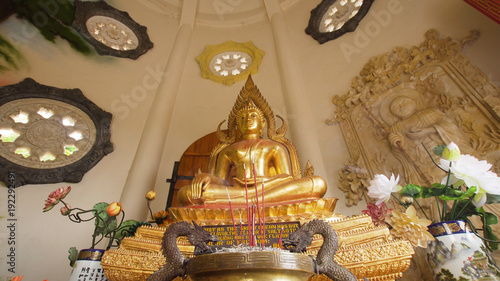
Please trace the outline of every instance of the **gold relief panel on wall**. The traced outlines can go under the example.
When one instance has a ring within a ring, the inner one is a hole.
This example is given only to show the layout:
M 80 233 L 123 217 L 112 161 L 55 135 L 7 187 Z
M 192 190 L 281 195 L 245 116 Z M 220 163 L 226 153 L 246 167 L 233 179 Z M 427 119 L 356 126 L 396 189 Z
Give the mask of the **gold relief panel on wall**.
M 364 197 L 371 178 L 376 174 L 400 174 L 401 185 L 411 183 L 426 185 L 441 181 L 444 173 L 435 167 L 422 144 L 431 151 L 436 145 L 447 144 L 452 141 L 458 144 L 463 154 L 470 154 L 493 164 L 495 172 L 500 172 L 500 89 L 464 56 L 461 50 L 464 45 L 476 40 L 480 34 L 473 31 L 470 36 L 460 41 L 439 37 L 437 30 L 429 30 L 425 35 L 426 39 L 421 45 L 408 48 L 398 47 L 385 54 L 371 58 L 357 77 L 353 79 L 351 88 L 346 95 L 334 97 L 333 102 L 337 105 L 336 118 L 341 127 L 351 158 L 341 171 L 339 188 L 346 192 L 347 205 L 355 205 Z

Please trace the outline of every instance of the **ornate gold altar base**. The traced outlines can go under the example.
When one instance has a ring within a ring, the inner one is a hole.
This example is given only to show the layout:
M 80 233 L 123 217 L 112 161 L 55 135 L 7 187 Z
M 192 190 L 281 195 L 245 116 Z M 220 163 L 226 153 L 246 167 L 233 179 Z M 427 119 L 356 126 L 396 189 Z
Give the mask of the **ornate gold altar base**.
M 414 252 L 412 247 L 408 241 L 398 240 L 393 240 L 387 227 L 378 227 L 374 226 L 370 217 L 365 215 L 361 216 L 347 217 L 333 213 L 337 199 L 333 198 L 328 198 L 319 200 L 265 208 L 266 222 L 292 222 L 297 221 L 301 224 L 314 219 L 321 219 L 326 221 L 335 229 L 339 239 L 339 248 L 335 256 L 335 261 L 352 271 L 361 281 L 363 276 L 373 281 L 396 280 L 409 267 L 411 258 Z M 140 227 L 136 233 L 135 237 L 125 238 L 118 249 L 106 251 L 101 262 L 107 277 L 110 281 L 143 281 L 166 262 L 161 252 L 161 239 L 166 228 L 158 227 Z M 169 210 L 176 221 L 184 220 L 189 221 L 194 220 L 200 225 L 232 225 L 230 209 L 172 208 Z M 194 248 L 184 237 L 180 237 L 177 243 L 180 250 L 185 257 L 192 257 Z M 316 255 L 322 244 L 322 236 L 314 236 L 313 242 L 305 254 L 310 255 Z M 312 281 L 326 281 L 331 279 L 323 275 L 311 277 Z M 246 218 L 246 210 L 233 210 L 238 219 L 240 211 Z

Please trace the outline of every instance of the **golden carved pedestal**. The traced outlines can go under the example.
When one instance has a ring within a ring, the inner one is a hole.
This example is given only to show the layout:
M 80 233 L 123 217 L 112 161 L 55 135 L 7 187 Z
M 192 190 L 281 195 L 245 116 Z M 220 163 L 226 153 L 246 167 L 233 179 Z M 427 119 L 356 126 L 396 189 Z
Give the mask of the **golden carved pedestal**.
M 409 242 L 401 240 L 393 240 L 387 227 L 378 227 L 374 226 L 369 216 L 364 215 L 360 216 L 346 217 L 333 212 L 337 198 L 325 198 L 319 200 L 269 207 L 265 207 L 266 222 L 297 222 L 304 223 L 314 219 L 321 219 L 326 221 L 335 229 L 339 239 L 339 248 L 335 256 L 335 261 L 347 268 L 357 276 L 361 281 L 363 277 L 376 281 L 392 280 L 401 277 L 403 272 L 409 267 L 411 258 L 414 252 Z M 161 252 L 161 239 L 166 228 L 156 227 L 140 227 L 136 233 L 135 237 L 125 238 L 118 249 L 106 251 L 101 263 L 108 279 L 112 281 L 143 281 L 166 262 Z M 216 209 L 170 208 L 170 212 L 176 221 L 184 220 L 189 221 L 194 220 L 200 225 L 232 225 L 230 209 Z M 192 257 L 194 249 L 184 237 L 180 237 L 177 243 L 180 250 L 185 257 Z M 315 236 L 311 245 L 303 257 L 310 258 L 306 255 L 316 255 L 322 244 L 322 236 Z M 310 279 L 314 281 L 331 280 L 323 275 L 317 275 Z M 235 217 L 239 217 L 240 212 L 246 216 L 246 210 L 234 209 Z

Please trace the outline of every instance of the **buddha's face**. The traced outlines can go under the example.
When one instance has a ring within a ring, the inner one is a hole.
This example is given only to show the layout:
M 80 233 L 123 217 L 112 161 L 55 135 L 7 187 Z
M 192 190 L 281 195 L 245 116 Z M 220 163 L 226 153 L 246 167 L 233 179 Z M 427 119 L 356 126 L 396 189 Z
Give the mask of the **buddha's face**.
M 412 115 L 416 110 L 416 102 L 411 99 L 407 97 L 398 97 L 392 101 L 390 105 L 390 112 L 401 119 L 404 119 Z
M 239 133 L 242 135 L 259 134 L 261 133 L 265 125 L 265 121 L 263 121 L 262 114 L 259 110 L 254 108 L 251 108 L 246 110 L 242 110 L 238 116 L 238 123 L 237 121 Z

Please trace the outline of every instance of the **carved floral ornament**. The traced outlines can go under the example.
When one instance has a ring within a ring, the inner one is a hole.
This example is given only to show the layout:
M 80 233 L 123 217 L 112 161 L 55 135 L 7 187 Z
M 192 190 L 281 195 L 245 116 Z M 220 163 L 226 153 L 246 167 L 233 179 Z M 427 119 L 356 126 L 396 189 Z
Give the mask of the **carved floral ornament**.
M 225 85 L 231 85 L 238 81 L 246 79 L 249 75 L 257 73 L 259 67 L 262 61 L 264 54 L 264 52 L 256 47 L 251 41 L 244 43 L 239 43 L 232 41 L 228 41 L 218 45 L 207 45 L 203 53 L 196 58 L 200 66 L 202 77 Z
M 0 180 L 6 184 L 10 171 L 15 173 L 15 186 L 34 184 L 65 182 L 79 182 L 85 173 L 98 163 L 105 156 L 113 151 L 113 146 L 110 141 L 110 130 L 111 114 L 102 110 L 84 96 L 79 89 L 65 90 L 39 84 L 28 78 L 17 84 L 0 87 Z
M 457 143 L 463 153 L 477 156 L 492 163 L 496 172 L 500 172 L 500 89 L 464 56 L 461 50 L 464 45 L 476 40 L 480 34 L 474 30 L 469 37 L 460 41 L 447 38 L 440 38 L 437 30 L 429 30 L 425 35 L 426 39 L 421 45 L 408 48 L 398 47 L 387 53 L 371 58 L 358 75 L 352 80 L 351 89 L 344 96 L 335 96 L 332 101 L 337 105 L 336 121 L 340 124 L 351 158 L 341 171 L 339 188 L 345 192 L 348 206 L 355 205 L 365 196 L 369 181 L 376 174 L 401 174 L 401 185 L 412 183 L 425 185 L 434 182 L 440 182 L 442 175 L 430 160 L 421 143 L 430 149 L 440 144 Z

